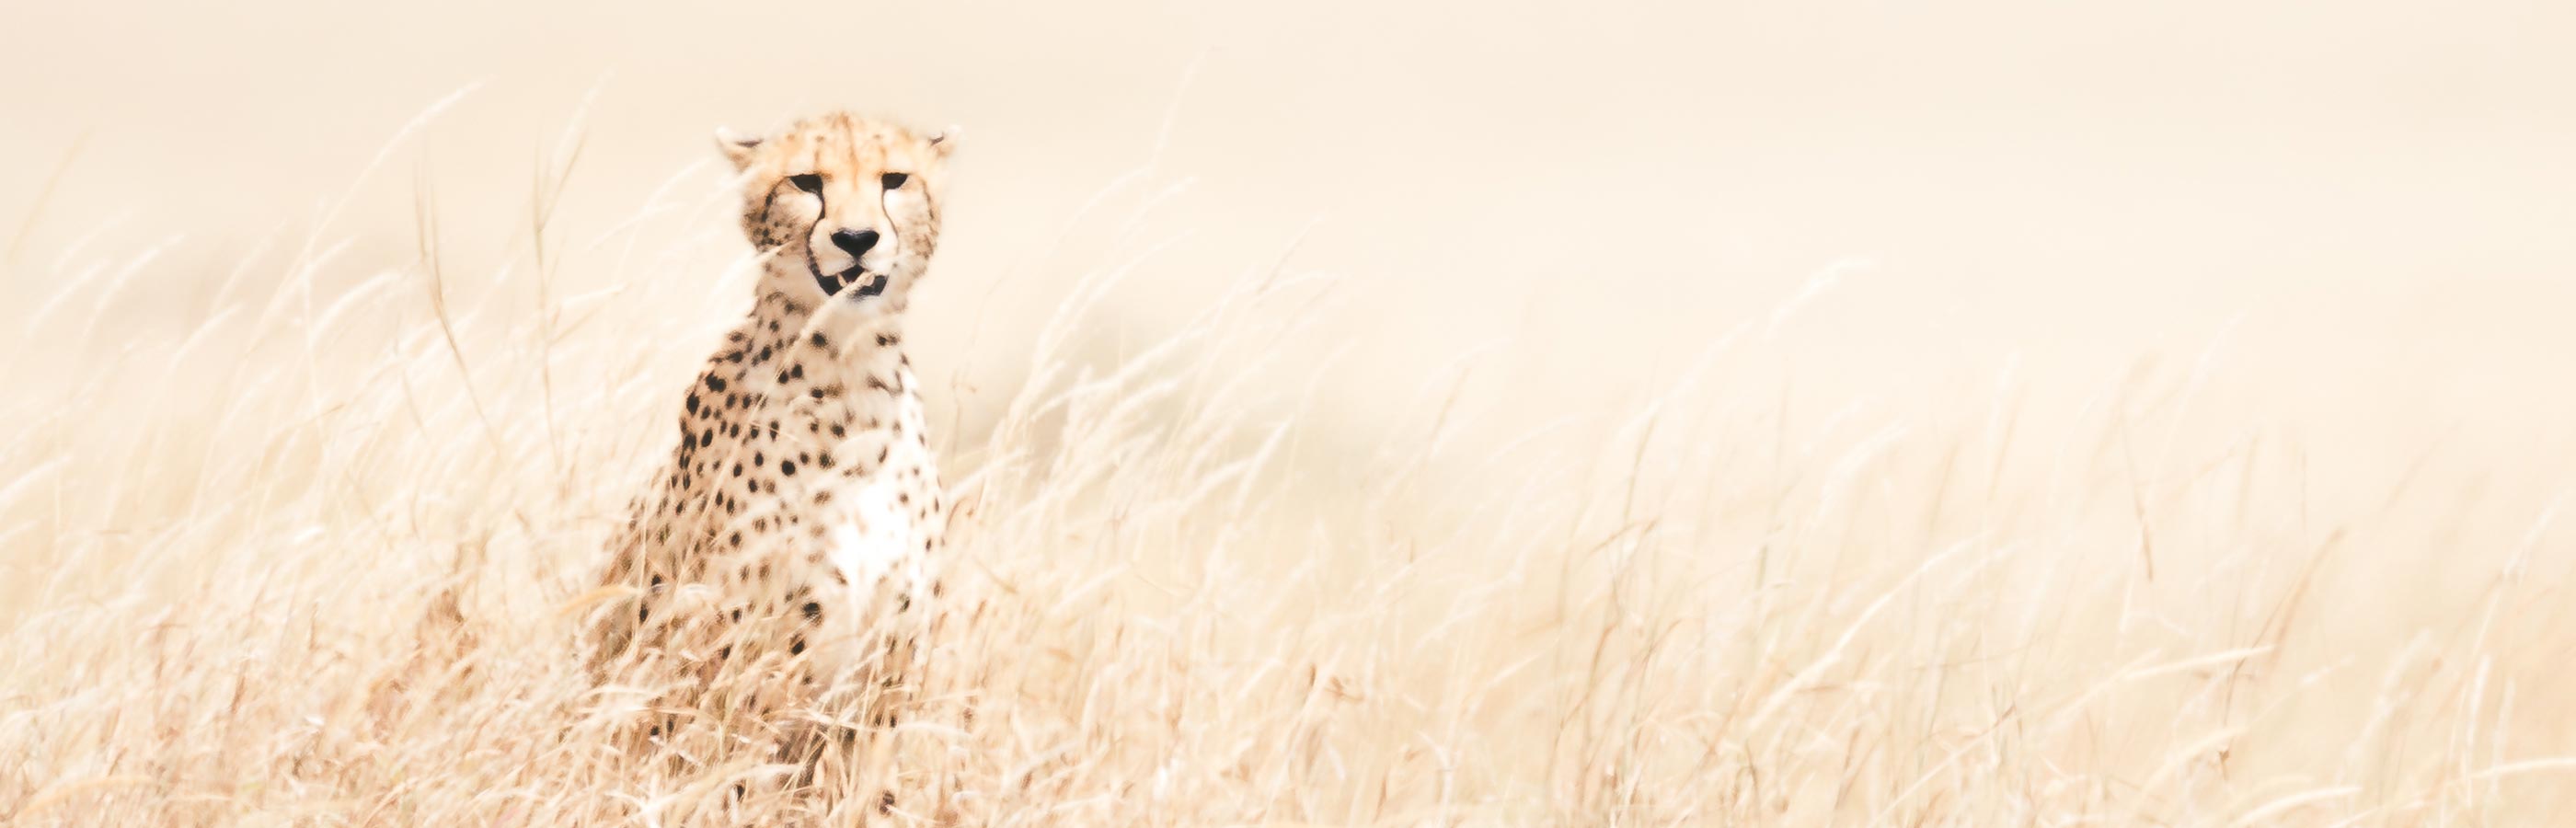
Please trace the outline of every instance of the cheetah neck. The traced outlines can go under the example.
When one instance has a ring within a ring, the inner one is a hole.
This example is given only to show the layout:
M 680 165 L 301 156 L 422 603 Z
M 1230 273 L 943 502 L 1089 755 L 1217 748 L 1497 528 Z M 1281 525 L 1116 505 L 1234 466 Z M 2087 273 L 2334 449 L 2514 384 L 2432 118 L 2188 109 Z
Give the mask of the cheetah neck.
M 783 407 L 793 415 L 819 415 L 841 410 L 853 418 L 846 427 L 864 428 L 890 420 L 899 405 L 915 395 L 904 349 L 901 314 L 883 307 L 883 301 L 836 298 L 817 308 L 775 291 L 761 298 L 728 342 L 742 347 L 742 380 L 772 407 Z

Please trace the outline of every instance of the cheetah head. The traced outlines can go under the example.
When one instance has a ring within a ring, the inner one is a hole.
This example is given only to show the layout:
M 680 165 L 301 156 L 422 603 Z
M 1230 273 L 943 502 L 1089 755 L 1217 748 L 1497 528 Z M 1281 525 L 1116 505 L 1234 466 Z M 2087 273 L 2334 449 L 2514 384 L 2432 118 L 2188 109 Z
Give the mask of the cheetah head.
M 815 301 L 882 302 L 899 311 L 936 247 L 940 226 L 939 200 L 945 159 L 954 146 L 953 133 L 922 135 L 902 126 L 844 113 L 832 113 L 802 120 L 771 136 L 740 136 L 719 128 L 718 144 L 740 173 L 744 188 L 743 225 L 750 242 L 770 258 L 767 290 L 785 290 Z

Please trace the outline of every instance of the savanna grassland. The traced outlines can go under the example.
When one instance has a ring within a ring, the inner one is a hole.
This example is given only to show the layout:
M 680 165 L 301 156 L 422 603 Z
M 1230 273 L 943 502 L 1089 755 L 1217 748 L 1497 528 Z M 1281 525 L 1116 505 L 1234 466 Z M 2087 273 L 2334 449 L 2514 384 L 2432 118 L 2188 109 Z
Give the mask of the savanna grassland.
M 1462 354 L 1376 409 L 1368 440 L 1318 423 L 1338 362 L 1292 356 L 1354 286 L 1281 255 L 1224 276 L 1231 285 L 1163 337 L 1105 346 L 1086 334 L 1155 251 L 1143 241 L 1095 264 L 1039 261 L 1075 287 L 1014 358 L 1027 367 L 980 412 L 956 405 L 942 439 L 970 506 L 950 568 L 957 606 L 975 609 L 938 642 L 940 711 L 902 729 L 899 817 L 1013 824 L 2536 824 L 2568 808 L 2567 533 L 2556 525 L 2569 448 L 2426 430 L 2396 414 L 2358 419 L 2379 443 L 2248 419 L 2222 348 L 2141 355 L 2064 400 L 2033 390 L 2014 368 L 1900 403 L 1801 409 L 1765 359 L 1846 274 L 1836 269 L 1708 334 L 1649 394 L 1566 409 L 1555 423 L 1498 439 L 1464 392 L 1481 375 L 1512 374 L 1511 351 Z M 744 269 L 710 275 L 673 247 L 726 250 L 723 190 L 703 174 L 607 234 L 554 240 L 544 222 L 571 161 L 537 174 L 529 244 L 500 269 L 463 273 L 441 257 L 443 205 L 422 191 L 413 255 L 370 270 L 318 235 L 248 252 L 184 325 L 121 326 L 124 305 L 151 291 L 159 255 L 77 243 L 11 274 L 50 287 L 42 302 L 14 308 L 5 463 L 0 811 L 14 824 L 667 824 L 784 818 L 820 807 L 791 795 L 727 806 L 730 783 L 779 770 L 721 749 L 682 760 L 614 750 L 602 734 L 644 695 L 587 685 L 569 657 L 584 580 L 664 434 L 675 394 L 748 288 Z M 1151 169 L 1110 184 L 1070 233 L 1157 209 Z M 614 287 L 574 294 L 554 287 L 577 265 L 625 274 Z
M 2576 825 L 2576 387 L 2566 383 L 2576 299 L 2569 10 L 2553 4 L 2351 2 L 2329 12 L 2229 4 L 1603 4 L 1502 13 L 1474 4 L 941 4 L 871 9 L 784 2 L 774 18 L 645 5 L 271 3 L 22 4 L 1 20 L 0 223 L 0 826 L 933 824 L 1157 826 L 1704 825 Z M 749 302 L 749 256 L 706 132 L 846 106 L 965 129 L 944 237 L 907 330 L 950 485 L 961 494 L 932 676 L 890 744 L 892 765 L 800 792 L 721 715 L 670 752 L 616 747 L 653 689 L 588 682 L 573 649 L 605 541 L 655 467 L 692 372 Z

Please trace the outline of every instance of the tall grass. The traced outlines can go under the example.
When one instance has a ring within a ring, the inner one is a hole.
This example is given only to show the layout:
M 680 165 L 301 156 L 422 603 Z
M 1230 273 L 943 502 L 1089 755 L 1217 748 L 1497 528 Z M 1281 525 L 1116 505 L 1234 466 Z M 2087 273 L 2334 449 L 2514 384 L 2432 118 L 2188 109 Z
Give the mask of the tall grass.
M 1759 366 L 1803 298 L 1713 333 L 1684 376 L 1632 407 L 1568 404 L 1549 429 L 1515 435 L 1481 427 L 1462 374 L 1535 384 L 1490 355 L 1423 367 L 1423 393 L 1377 402 L 1370 432 L 1323 425 L 1312 401 L 1335 392 L 1332 356 L 1282 350 L 1335 332 L 1326 297 L 1356 289 L 1279 264 L 1257 268 L 1164 338 L 1111 350 L 1087 336 L 1152 245 L 1120 262 L 1040 275 L 1077 286 L 1028 354 L 1022 385 L 939 436 L 966 513 L 947 569 L 959 618 L 937 643 L 939 716 L 904 727 L 897 775 L 898 823 L 949 818 L 992 825 L 2543 824 L 2576 812 L 2565 648 L 2564 452 L 2525 456 L 2326 441 L 2217 403 L 2212 356 L 2121 367 L 2063 406 L 2003 370 L 1991 385 L 1825 411 L 1788 406 Z M 17 310 L 0 481 L 0 819 L 14 825 L 332 824 L 657 825 L 856 816 L 859 797 L 726 799 L 757 758 L 680 762 L 616 749 L 603 724 L 642 698 L 586 684 L 572 660 L 577 594 L 667 435 L 676 396 L 749 284 L 741 268 L 713 281 L 694 252 L 731 246 L 721 190 L 682 184 L 606 237 L 549 240 L 562 166 L 539 178 L 529 259 L 475 274 L 442 260 L 442 207 L 423 185 L 416 259 L 372 268 L 325 241 L 252 253 L 185 326 L 125 325 L 168 255 L 94 241 L 11 272 L 52 298 Z M 561 267 L 616 273 L 614 288 L 567 291 Z M 972 292 L 949 273 L 922 304 Z

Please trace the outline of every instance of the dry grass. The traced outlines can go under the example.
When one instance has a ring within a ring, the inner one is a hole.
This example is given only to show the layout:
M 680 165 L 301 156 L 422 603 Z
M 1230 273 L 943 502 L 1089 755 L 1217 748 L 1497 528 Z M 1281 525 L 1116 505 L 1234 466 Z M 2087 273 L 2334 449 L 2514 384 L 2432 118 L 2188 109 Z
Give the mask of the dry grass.
M 907 821 L 948 809 L 994 825 L 2531 824 L 2571 812 L 2564 534 L 2551 528 L 2564 450 L 2515 455 L 2424 440 L 2365 446 L 2231 417 L 2208 355 L 2139 363 L 2062 406 L 2011 379 L 1898 404 L 1793 411 L 1757 369 L 1792 306 L 1715 335 L 1685 378 L 1638 406 L 1570 407 L 1552 430 L 1497 438 L 1453 394 L 1460 372 L 1426 368 L 1423 394 L 1379 409 L 1381 432 L 1352 436 L 1307 427 L 1333 362 L 1282 356 L 1333 282 L 1264 267 L 1168 339 L 1109 352 L 1084 335 L 1144 251 L 1110 267 L 1052 275 L 1082 285 L 1031 354 L 1024 386 L 943 432 L 952 477 L 975 494 L 951 567 L 958 605 L 981 607 L 939 643 L 933 713 L 903 730 L 899 776 Z M 119 316 L 162 263 L 97 244 L 12 268 L 59 298 L 11 312 L 29 347 L 4 359 L 12 398 L 0 442 L 0 820 L 13 825 L 335 824 L 530 825 L 768 821 L 839 804 L 771 796 L 725 813 L 728 783 L 778 770 L 719 750 L 681 762 L 613 751 L 603 734 L 642 694 L 585 687 L 569 662 L 574 596 L 662 440 L 673 398 L 745 284 L 740 272 L 714 285 L 669 249 L 723 245 L 722 197 L 708 188 L 600 239 L 533 251 L 501 273 L 454 273 L 427 218 L 418 261 L 374 273 L 315 243 L 252 254 L 189 326 L 124 326 Z M 619 277 L 613 291 L 562 290 L 566 257 Z M 1539 382 L 1469 358 L 1465 374 Z

